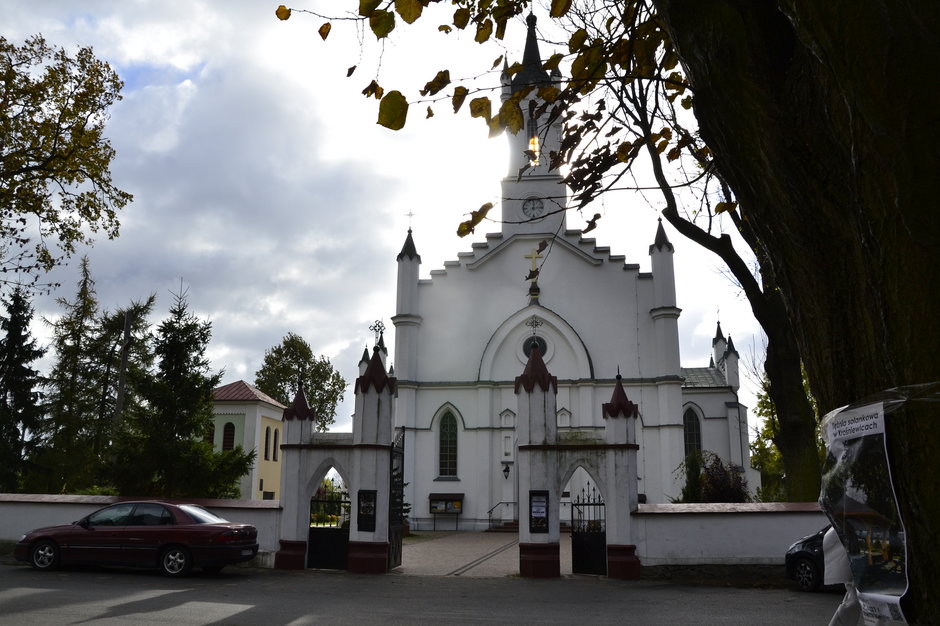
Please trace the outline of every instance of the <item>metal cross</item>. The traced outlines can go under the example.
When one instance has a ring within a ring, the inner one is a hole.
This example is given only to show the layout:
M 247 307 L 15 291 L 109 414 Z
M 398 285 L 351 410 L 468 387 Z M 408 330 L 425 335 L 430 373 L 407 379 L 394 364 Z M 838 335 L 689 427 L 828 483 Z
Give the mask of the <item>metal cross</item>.
M 409 213 L 404 214 L 409 218 L 409 230 L 411 230 L 412 226 L 412 219 L 415 214 L 414 213 L 410 208 L 408 212 Z
M 376 320 L 374 324 L 369 327 L 369 330 L 373 331 L 375 335 L 375 343 L 378 344 L 379 338 L 382 334 L 385 328 L 384 323 L 380 320 Z
M 531 270 L 537 270 L 537 259 L 542 259 L 544 256 L 540 255 L 538 249 L 532 249 L 530 254 L 524 255 L 524 258 L 531 259 Z
M 532 328 L 532 332 L 533 336 L 536 334 L 537 328 L 544 324 L 540 319 L 533 315 L 530 319 L 525 322 L 525 325 Z

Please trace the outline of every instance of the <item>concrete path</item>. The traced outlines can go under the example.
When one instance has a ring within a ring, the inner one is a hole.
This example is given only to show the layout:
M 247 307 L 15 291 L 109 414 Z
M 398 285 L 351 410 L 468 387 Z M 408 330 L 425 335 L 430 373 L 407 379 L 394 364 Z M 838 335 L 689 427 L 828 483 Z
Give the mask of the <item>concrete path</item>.
M 420 576 L 500 577 L 519 576 L 518 535 L 514 533 L 486 532 L 421 531 L 403 540 L 402 565 L 393 571 L 398 574 Z M 562 535 L 560 543 L 560 569 L 562 576 L 571 575 L 571 544 L 569 535 Z

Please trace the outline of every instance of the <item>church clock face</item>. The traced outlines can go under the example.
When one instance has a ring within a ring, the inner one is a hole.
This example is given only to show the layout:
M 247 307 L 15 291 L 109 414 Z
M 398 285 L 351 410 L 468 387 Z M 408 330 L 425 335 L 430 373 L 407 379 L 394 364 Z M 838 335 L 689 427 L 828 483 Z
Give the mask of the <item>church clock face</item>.
M 544 204 L 542 200 L 538 198 L 529 198 L 524 201 L 522 205 L 522 213 L 528 218 L 537 218 L 543 215 L 545 211 Z

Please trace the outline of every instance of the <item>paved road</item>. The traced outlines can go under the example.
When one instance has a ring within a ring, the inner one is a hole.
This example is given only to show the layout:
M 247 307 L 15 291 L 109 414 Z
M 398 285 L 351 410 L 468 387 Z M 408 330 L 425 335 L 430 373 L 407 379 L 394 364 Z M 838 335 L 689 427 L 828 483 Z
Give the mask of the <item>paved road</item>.
M 228 568 L 218 575 L 195 574 L 187 579 L 169 580 L 153 572 L 84 568 L 42 573 L 6 560 L 0 564 L 0 624 L 32 625 L 87 624 L 265 624 L 500 624 L 827 624 L 841 597 L 835 593 L 807 594 L 788 589 L 752 589 L 679 585 L 657 581 L 618 581 L 602 577 L 570 575 L 554 580 L 532 580 L 506 574 L 507 568 L 517 570 L 516 535 L 478 534 L 457 536 L 444 533 L 406 543 L 403 568 L 385 576 L 359 576 L 346 573 L 310 570 L 289 572 L 252 568 Z

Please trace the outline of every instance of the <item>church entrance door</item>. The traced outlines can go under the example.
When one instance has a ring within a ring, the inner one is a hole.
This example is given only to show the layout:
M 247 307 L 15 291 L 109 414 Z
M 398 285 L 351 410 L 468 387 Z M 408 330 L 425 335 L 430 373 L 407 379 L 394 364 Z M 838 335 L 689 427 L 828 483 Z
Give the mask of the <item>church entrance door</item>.
M 572 573 L 577 573 L 603 575 L 607 575 L 606 522 L 606 510 L 603 498 L 594 485 L 588 484 L 571 500 L 571 525 Z

